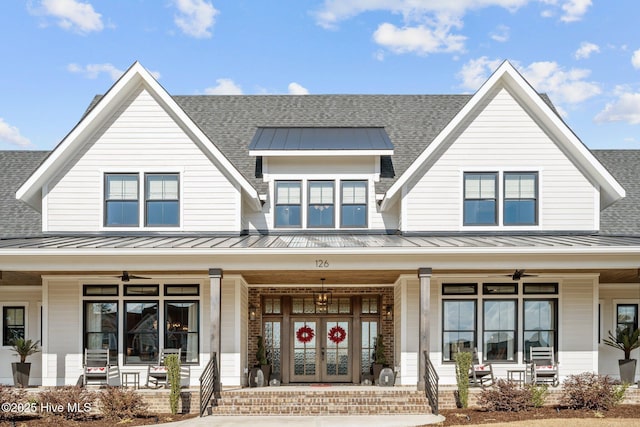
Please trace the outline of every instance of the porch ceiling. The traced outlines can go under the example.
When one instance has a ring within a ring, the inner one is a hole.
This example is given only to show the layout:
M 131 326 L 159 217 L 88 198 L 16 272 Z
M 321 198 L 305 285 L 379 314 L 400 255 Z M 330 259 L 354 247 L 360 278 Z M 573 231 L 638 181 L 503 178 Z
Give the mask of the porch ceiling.
M 239 275 L 243 277 L 249 285 L 318 285 L 321 278 L 325 278 L 325 285 L 373 285 L 393 285 L 400 275 L 417 275 L 417 271 L 411 270 L 260 270 L 243 271 L 232 270 L 223 270 L 226 276 Z M 40 286 L 42 275 L 76 275 L 113 277 L 114 284 L 119 281 L 114 277 L 120 275 L 121 271 L 75 271 L 71 272 L 49 271 L 24 272 L 20 271 L 0 271 L 0 286 Z M 640 282 L 638 269 L 616 269 L 600 270 L 592 269 L 576 270 L 543 269 L 539 270 L 527 270 L 527 273 L 547 276 L 573 274 L 600 274 L 600 283 L 636 283 Z M 481 278 L 493 277 L 497 280 L 502 280 L 499 276 L 513 273 L 513 270 L 455 270 L 433 269 L 433 275 L 477 275 Z M 208 272 L 199 270 L 187 271 L 146 271 L 136 270 L 135 275 L 162 276 L 198 275 L 207 276 Z

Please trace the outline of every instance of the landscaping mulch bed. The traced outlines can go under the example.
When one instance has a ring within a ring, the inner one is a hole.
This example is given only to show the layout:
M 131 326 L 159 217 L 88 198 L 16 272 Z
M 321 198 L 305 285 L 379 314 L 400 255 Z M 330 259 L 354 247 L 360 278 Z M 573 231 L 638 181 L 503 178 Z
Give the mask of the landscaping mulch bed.
M 78 426 L 87 427 L 112 427 L 120 425 L 129 427 L 160 424 L 164 423 L 181 421 L 197 417 L 197 414 L 179 414 L 175 415 L 167 414 L 160 414 L 146 417 L 140 417 L 121 421 L 98 418 L 79 421 L 69 420 L 57 416 L 39 417 L 30 417 L 26 416 L 16 417 L 13 421 L 9 420 L 0 421 L 0 426 L 3 427 L 7 426 L 28 427 Z
M 448 426 L 471 425 L 525 421 L 559 419 L 629 419 L 629 425 L 640 425 L 640 406 L 636 405 L 619 405 L 607 411 L 578 410 L 564 409 L 556 407 L 549 407 L 535 408 L 527 411 L 513 412 L 490 412 L 477 409 L 457 409 L 441 410 L 440 414 L 447 418 L 445 421 L 437 425 Z

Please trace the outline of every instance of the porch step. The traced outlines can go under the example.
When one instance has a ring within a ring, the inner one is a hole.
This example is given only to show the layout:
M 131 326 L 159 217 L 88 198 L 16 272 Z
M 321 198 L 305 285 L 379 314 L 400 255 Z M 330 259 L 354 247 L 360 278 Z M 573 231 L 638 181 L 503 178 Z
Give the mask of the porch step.
M 413 388 L 383 388 L 372 386 L 333 386 L 325 388 L 317 388 L 310 386 L 282 386 L 223 391 L 217 407 L 213 407 L 213 414 L 224 415 L 254 415 L 258 416 L 275 415 L 356 415 L 427 414 L 431 413 L 424 392 L 420 392 Z

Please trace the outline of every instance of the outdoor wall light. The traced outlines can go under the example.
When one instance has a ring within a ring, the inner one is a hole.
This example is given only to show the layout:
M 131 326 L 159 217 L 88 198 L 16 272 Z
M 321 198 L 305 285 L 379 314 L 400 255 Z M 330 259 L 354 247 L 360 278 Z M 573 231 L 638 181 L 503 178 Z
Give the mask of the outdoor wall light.
M 390 321 L 393 320 L 393 305 L 386 305 L 384 308 L 383 316 L 384 320 Z
M 249 320 L 254 321 L 256 320 L 257 314 L 257 307 L 253 306 L 255 305 L 250 305 L 249 308 Z

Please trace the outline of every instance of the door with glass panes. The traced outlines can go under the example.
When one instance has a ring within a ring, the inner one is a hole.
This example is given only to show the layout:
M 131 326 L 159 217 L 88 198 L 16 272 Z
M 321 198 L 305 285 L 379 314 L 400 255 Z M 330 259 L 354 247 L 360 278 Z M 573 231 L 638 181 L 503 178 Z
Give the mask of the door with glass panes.
M 352 363 L 351 354 L 353 345 L 351 319 L 342 317 L 306 317 L 293 319 L 291 326 L 291 348 L 290 381 L 295 382 L 352 382 Z

